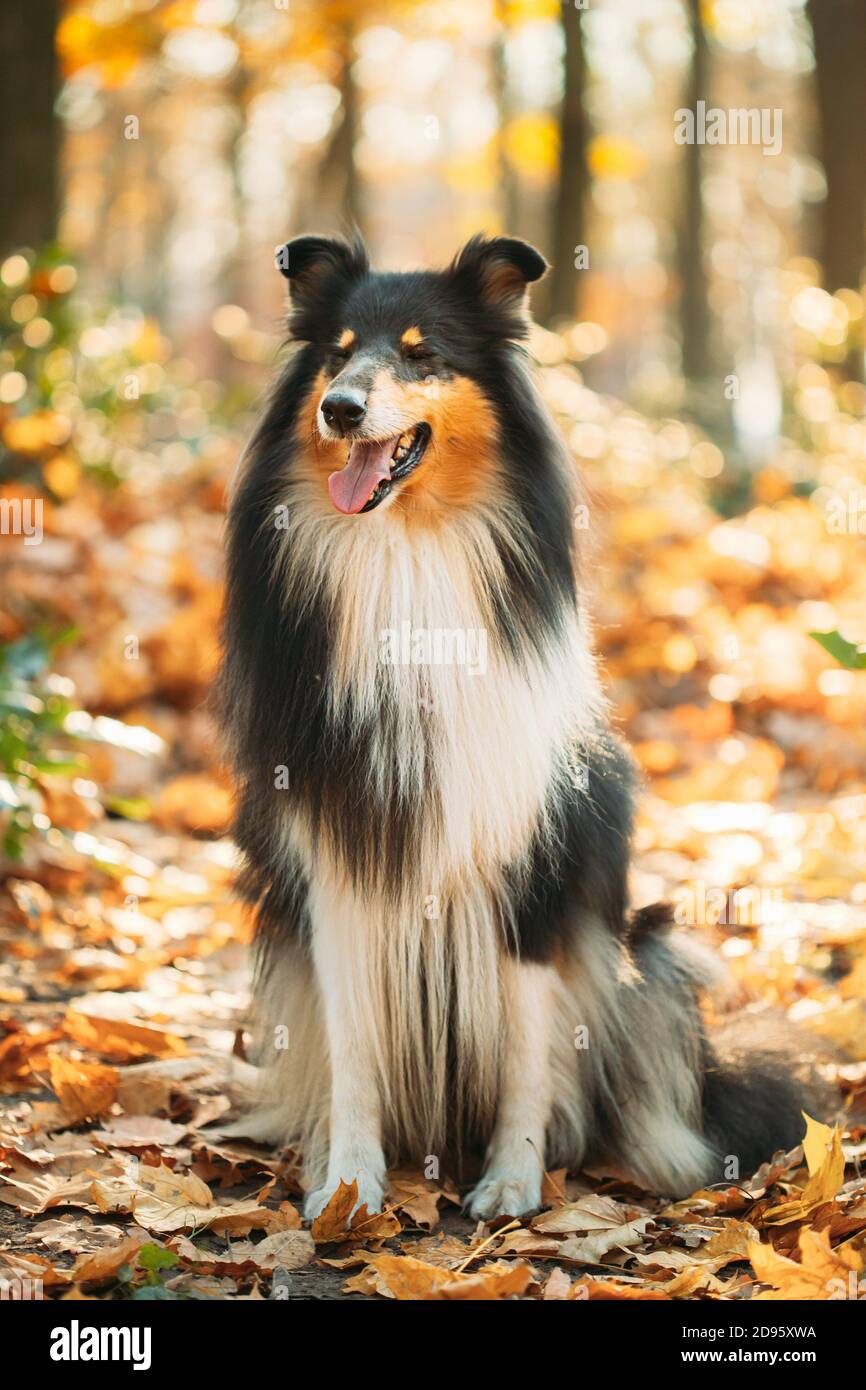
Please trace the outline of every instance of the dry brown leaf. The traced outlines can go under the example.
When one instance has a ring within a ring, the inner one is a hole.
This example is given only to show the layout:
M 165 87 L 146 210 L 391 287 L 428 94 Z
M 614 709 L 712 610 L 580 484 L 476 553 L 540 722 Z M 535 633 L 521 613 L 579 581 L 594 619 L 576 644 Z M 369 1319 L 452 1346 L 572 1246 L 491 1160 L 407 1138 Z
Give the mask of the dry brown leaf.
M 197 1272 L 230 1273 L 235 1277 L 242 1277 L 255 1271 L 268 1274 L 277 1268 L 293 1270 L 305 1267 L 315 1258 L 315 1244 L 309 1232 L 297 1229 L 276 1231 L 257 1243 L 247 1240 L 235 1242 L 227 1252 L 216 1255 L 199 1249 L 183 1237 L 176 1237 L 172 1242 L 172 1248 L 185 1259 L 193 1263 Z
M 382 1241 L 400 1233 L 401 1228 L 399 1220 L 389 1212 L 368 1214 L 365 1205 L 354 1211 L 358 1196 L 357 1183 L 354 1179 L 348 1184 L 342 1181 L 319 1216 L 314 1219 L 311 1229 L 315 1244 L 326 1244 L 348 1240 L 357 1241 Z
M 527 1228 L 520 1228 L 506 1233 L 495 1247 L 496 1256 L 515 1255 L 530 1258 L 554 1258 L 558 1256 L 563 1243 L 554 1237 L 545 1235 Z
M 571 1278 L 565 1271 L 556 1267 L 551 1273 L 545 1283 L 542 1290 L 542 1301 L 557 1300 L 566 1300 L 570 1298 Z
M 114 1281 L 119 1270 L 125 1265 L 133 1265 L 139 1249 L 147 1240 L 147 1236 L 142 1233 L 131 1235 L 117 1243 L 97 1251 L 81 1254 L 70 1272 L 72 1282 L 84 1285 L 98 1285 Z
M 862 1256 L 849 1247 L 831 1248 L 826 1235 L 804 1228 L 799 1234 L 799 1248 L 802 1260 L 798 1263 L 779 1254 L 768 1244 L 753 1243 L 749 1250 L 752 1266 L 759 1282 L 772 1285 L 772 1289 L 753 1295 L 754 1299 L 769 1301 L 792 1300 L 833 1300 L 848 1297 L 852 1273 L 855 1281 L 863 1268 Z
M 455 1300 L 492 1301 L 523 1293 L 533 1280 L 532 1270 L 523 1265 L 490 1264 L 471 1274 L 463 1274 L 407 1256 L 377 1253 L 368 1257 L 364 1270 L 344 1285 L 346 1291 L 380 1294 L 398 1301 L 432 1301 Z
M 529 1266 L 518 1264 L 497 1263 L 483 1266 L 471 1276 L 465 1276 L 441 1287 L 435 1297 L 438 1301 L 495 1301 L 524 1294 L 534 1281 L 533 1272 Z
M 800 1195 L 766 1209 L 761 1218 L 765 1226 L 787 1224 L 794 1221 L 805 1220 L 820 1206 L 836 1198 L 844 1182 L 845 1160 L 838 1126 L 832 1128 L 807 1118 L 808 1131 L 804 1149 L 810 1174 L 808 1182 Z
M 431 1232 L 439 1222 L 439 1203 L 442 1199 L 459 1206 L 459 1196 L 452 1186 L 425 1179 L 419 1174 L 404 1170 L 398 1170 L 388 1174 L 389 1183 L 387 1205 L 402 1212 L 413 1225 Z
M 568 1200 L 566 1193 L 567 1169 L 561 1168 L 550 1172 L 544 1171 L 542 1184 L 541 1203 L 542 1207 L 558 1206 Z
M 698 1268 L 713 1274 L 732 1262 L 749 1260 L 751 1244 L 760 1238 L 758 1232 L 751 1224 L 732 1219 L 725 1222 L 708 1242 L 691 1250 L 670 1249 L 658 1250 L 634 1256 L 637 1262 L 647 1268 L 656 1268 L 684 1272 Z
M 207 1223 L 208 1228 L 217 1234 L 247 1235 L 255 1229 L 273 1233 L 300 1229 L 300 1215 L 289 1203 L 283 1203 L 277 1211 L 263 1206 L 254 1199 L 244 1199 L 235 1206 L 215 1206 Z
M 138 1235 L 143 1242 L 149 1239 L 148 1232 L 129 1225 L 124 1227 L 107 1223 L 96 1224 L 90 1216 L 77 1213 L 66 1213 L 58 1218 L 40 1221 L 34 1230 L 34 1236 L 41 1244 L 57 1251 L 69 1252 L 78 1255 L 93 1253 L 115 1245 L 131 1235 Z
M 32 1215 L 38 1214 L 56 1206 L 71 1205 L 94 1213 L 102 1210 L 93 1197 L 94 1178 L 98 1175 L 102 1181 L 122 1178 L 124 1170 L 120 1163 L 114 1160 L 95 1161 L 88 1158 L 83 1163 L 71 1159 L 59 1161 L 48 1170 L 36 1169 L 25 1163 L 16 1163 L 0 1176 L 0 1202 Z
M 560 1243 L 557 1253 L 557 1258 L 578 1263 L 593 1264 L 603 1263 L 609 1252 L 638 1244 L 644 1239 L 647 1227 L 653 1218 L 645 1216 L 619 1226 L 596 1231 L 584 1236 L 571 1235 Z
M 68 1271 L 55 1269 L 51 1262 L 41 1256 L 0 1250 L 0 1289 L 3 1285 L 3 1281 L 19 1286 L 28 1280 L 31 1287 L 41 1285 L 45 1288 L 63 1286 L 70 1282 Z
M 573 1202 L 560 1205 L 553 1210 L 541 1213 L 533 1218 L 531 1224 L 534 1229 L 550 1235 L 565 1235 L 610 1230 L 627 1225 L 637 1217 L 649 1214 L 607 1196 L 590 1193 Z
M 111 1116 L 100 1129 L 91 1131 L 91 1137 L 109 1146 L 125 1149 L 133 1149 L 168 1146 L 179 1143 L 187 1131 L 187 1127 L 158 1117 L 134 1116 Z
M 298 1215 L 287 1203 L 285 1210 L 275 1211 L 260 1205 L 253 1199 L 244 1199 L 234 1204 L 216 1204 L 207 1185 L 192 1172 L 177 1172 L 164 1165 L 157 1167 L 126 1162 L 121 1176 L 108 1181 L 98 1180 L 92 1184 L 92 1196 L 99 1210 L 106 1212 L 129 1212 L 143 1228 L 155 1234 L 168 1234 L 185 1230 L 210 1229 L 216 1233 L 245 1235 L 254 1230 L 280 1232 L 298 1228 Z
M 70 1007 L 67 1011 L 63 1024 L 64 1034 L 82 1047 L 125 1061 L 146 1057 L 166 1058 L 186 1055 L 187 1048 L 183 1040 L 159 1028 L 137 1022 L 84 1013 Z
M 163 1233 L 206 1224 L 213 1202 L 209 1188 L 193 1174 L 176 1172 L 163 1164 L 156 1166 L 127 1163 L 122 1177 L 108 1180 L 98 1179 L 92 1184 L 92 1197 L 102 1212 L 129 1212 L 149 1231 Z
M 49 1072 L 51 1086 L 57 1096 L 69 1122 L 74 1124 L 86 1119 L 98 1118 L 106 1113 L 114 1102 L 117 1094 L 118 1074 L 115 1068 L 102 1065 L 73 1061 L 53 1051 L 49 1057 Z
M 453 1269 L 463 1264 L 472 1253 L 471 1246 L 455 1236 L 440 1233 L 437 1235 L 423 1238 L 413 1242 L 411 1248 L 414 1255 L 431 1264 Z M 355 1253 L 363 1255 L 363 1251 Z
M 660 1290 L 656 1284 L 652 1286 L 608 1280 L 594 1280 L 586 1277 L 576 1280 L 571 1289 L 570 1298 L 574 1301 L 584 1299 L 606 1301 L 670 1301 L 670 1294 Z
M 61 1039 L 62 1033 L 58 1028 L 32 1033 L 17 1028 L 0 1042 L 0 1087 L 13 1093 L 24 1089 L 24 1084 L 30 1080 L 34 1074 L 45 1070 L 49 1064 L 49 1047 Z

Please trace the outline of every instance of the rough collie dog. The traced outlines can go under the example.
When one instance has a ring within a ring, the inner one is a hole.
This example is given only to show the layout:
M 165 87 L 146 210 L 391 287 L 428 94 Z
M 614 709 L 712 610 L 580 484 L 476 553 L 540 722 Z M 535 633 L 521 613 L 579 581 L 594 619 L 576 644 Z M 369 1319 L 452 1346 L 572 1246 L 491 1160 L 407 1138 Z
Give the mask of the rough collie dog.
M 575 469 L 541 403 L 519 344 L 527 329 L 526 290 L 547 268 L 539 252 L 516 239 L 474 237 L 445 272 L 372 273 L 362 245 L 310 236 L 293 241 L 277 255 L 291 292 L 293 353 L 247 453 L 230 509 L 228 591 L 219 703 L 239 786 L 237 837 L 258 922 L 257 1016 L 263 1092 L 242 1130 L 253 1137 L 302 1147 L 307 1185 L 306 1214 L 316 1215 L 341 1180 L 357 1179 L 360 1204 L 380 1208 L 388 1164 L 487 1153 L 483 1173 L 468 1201 L 474 1216 L 518 1215 L 539 1206 L 544 1166 L 602 1164 L 662 1193 L 680 1194 L 717 1179 L 747 1177 L 775 1148 L 799 1142 L 801 1093 L 766 1050 L 746 1062 L 735 1044 L 721 1053 L 704 1033 L 698 999 L 706 968 L 656 908 L 629 917 L 626 898 L 632 776 L 629 760 L 609 730 L 581 602 L 574 518 L 579 496 Z

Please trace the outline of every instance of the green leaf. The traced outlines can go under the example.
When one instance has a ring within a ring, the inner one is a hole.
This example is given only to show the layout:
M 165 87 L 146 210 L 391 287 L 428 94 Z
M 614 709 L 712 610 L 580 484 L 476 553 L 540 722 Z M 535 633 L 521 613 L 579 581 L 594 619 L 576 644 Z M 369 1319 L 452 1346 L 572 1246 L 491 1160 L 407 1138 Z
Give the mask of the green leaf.
M 849 670 L 866 670 L 866 650 L 861 650 L 861 647 L 848 641 L 838 632 L 834 630 L 824 633 L 812 632 L 808 634 L 821 645 L 840 665 Z
M 152 1243 L 141 1246 L 136 1257 L 139 1268 L 150 1271 L 174 1268 L 179 1262 L 179 1256 L 174 1252 L 158 1245 Z

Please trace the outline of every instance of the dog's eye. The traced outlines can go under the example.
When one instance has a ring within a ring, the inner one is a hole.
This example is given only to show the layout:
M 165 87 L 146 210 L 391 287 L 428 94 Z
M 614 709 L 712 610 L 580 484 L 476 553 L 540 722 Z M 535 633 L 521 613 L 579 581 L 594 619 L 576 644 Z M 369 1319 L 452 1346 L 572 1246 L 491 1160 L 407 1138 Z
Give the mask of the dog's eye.
M 338 372 L 351 356 L 351 349 L 347 347 L 341 347 L 335 346 L 328 349 L 328 361 L 331 368 L 334 372 Z
M 428 366 L 433 362 L 435 355 L 428 346 L 421 344 L 405 349 L 405 356 L 408 361 L 418 364 Z

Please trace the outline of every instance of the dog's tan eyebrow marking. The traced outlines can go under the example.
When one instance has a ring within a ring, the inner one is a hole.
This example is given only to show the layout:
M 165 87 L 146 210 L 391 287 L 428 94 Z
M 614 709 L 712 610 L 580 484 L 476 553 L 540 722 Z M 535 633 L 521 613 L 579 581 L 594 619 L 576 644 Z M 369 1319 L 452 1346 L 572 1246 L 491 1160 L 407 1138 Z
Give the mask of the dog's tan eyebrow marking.
M 420 330 L 417 326 L 411 326 L 405 330 L 401 337 L 401 343 L 403 347 L 408 348 L 419 347 L 423 342 L 423 336 Z
M 355 342 L 355 333 L 346 327 L 341 333 L 338 340 L 338 347 L 342 349 L 347 349 L 352 347 Z

